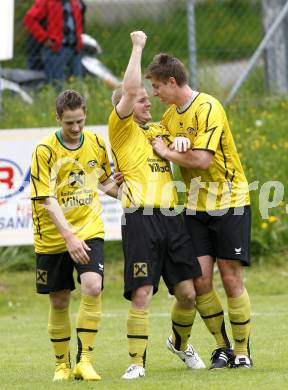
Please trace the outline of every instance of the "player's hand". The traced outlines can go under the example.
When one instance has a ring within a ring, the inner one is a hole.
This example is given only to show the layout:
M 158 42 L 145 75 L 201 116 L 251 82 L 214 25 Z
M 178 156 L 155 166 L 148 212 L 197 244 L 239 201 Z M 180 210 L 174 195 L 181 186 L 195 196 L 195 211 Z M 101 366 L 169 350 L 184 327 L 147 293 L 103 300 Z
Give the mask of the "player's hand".
M 144 48 L 147 38 L 146 34 L 142 31 L 135 31 L 131 33 L 130 34 L 130 35 L 132 42 L 134 46 L 141 46 L 139 47 Z
M 186 152 L 189 148 L 190 150 L 191 144 L 190 139 L 185 137 L 179 136 L 181 137 L 176 137 L 173 142 L 170 146 L 170 149 L 173 150 L 180 152 Z
M 156 137 L 151 141 L 151 145 L 152 145 L 154 151 L 161 157 L 165 159 L 167 157 L 165 157 L 168 151 L 169 153 L 169 149 L 161 137 Z
M 82 240 L 73 235 L 71 235 L 65 241 L 67 249 L 71 257 L 75 263 L 83 264 L 87 264 L 91 261 L 87 252 L 91 250 L 87 244 Z
M 119 186 L 124 182 L 124 174 L 123 176 L 122 172 L 115 172 L 113 176 L 113 178 L 116 184 Z
M 55 46 L 55 41 L 49 38 L 42 44 L 46 47 L 51 48 L 54 46 Z

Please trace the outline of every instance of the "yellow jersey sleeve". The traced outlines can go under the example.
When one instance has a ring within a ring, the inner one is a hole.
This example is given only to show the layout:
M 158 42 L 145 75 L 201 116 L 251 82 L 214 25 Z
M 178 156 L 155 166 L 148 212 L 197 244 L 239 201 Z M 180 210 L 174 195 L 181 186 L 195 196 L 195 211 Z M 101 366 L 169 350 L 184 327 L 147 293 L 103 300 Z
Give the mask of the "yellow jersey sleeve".
M 55 158 L 53 149 L 49 146 L 44 144 L 39 144 L 35 150 L 32 156 L 31 171 L 31 199 L 40 199 L 46 197 L 56 197 L 56 177 L 53 173 L 53 169 Z
M 200 104 L 196 113 L 195 113 L 198 125 L 197 134 L 194 139 L 192 146 L 192 149 L 198 149 L 209 150 L 215 153 L 218 147 L 221 135 L 223 130 L 225 119 L 225 114 L 221 104 L 217 100 L 213 101 L 205 101 Z
M 95 134 L 96 142 L 100 149 L 100 158 L 98 162 L 99 176 L 99 182 L 102 183 L 108 179 L 111 175 L 111 168 L 110 163 L 108 157 L 106 146 L 104 142 L 103 138 L 98 135 Z
M 120 118 L 116 110 L 116 108 L 114 108 L 109 118 L 109 137 L 112 150 L 117 150 L 122 147 L 129 138 L 130 137 L 132 132 L 133 132 L 133 128 L 131 126 L 131 120 L 132 114 L 125 118 Z

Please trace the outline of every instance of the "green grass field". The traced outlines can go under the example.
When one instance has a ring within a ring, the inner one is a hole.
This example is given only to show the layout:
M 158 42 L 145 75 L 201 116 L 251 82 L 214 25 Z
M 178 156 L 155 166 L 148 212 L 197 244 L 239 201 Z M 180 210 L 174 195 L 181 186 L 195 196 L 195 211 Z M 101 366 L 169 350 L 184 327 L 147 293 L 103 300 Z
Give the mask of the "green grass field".
M 286 388 L 288 379 L 287 362 L 287 298 L 288 265 L 279 267 L 271 266 L 254 266 L 245 273 L 246 284 L 251 296 L 252 308 L 252 325 L 251 346 L 255 367 L 250 370 L 234 370 L 228 369 L 210 372 L 206 370 L 188 370 L 178 358 L 166 349 L 165 342 L 170 332 L 169 311 L 172 301 L 162 283 L 159 293 L 155 296 L 150 309 L 151 319 L 151 334 L 147 357 L 146 377 L 129 383 L 119 379 L 129 364 L 126 337 L 126 317 L 129 304 L 122 296 L 122 262 L 109 262 L 106 267 L 105 288 L 103 296 L 103 317 L 101 329 L 97 337 L 95 352 L 95 364 L 103 379 L 98 383 L 73 382 L 57 384 L 52 383 L 54 363 L 47 330 L 48 300 L 46 296 L 40 296 L 34 293 L 34 276 L 32 272 L 2 273 L 0 277 L 0 328 L 1 362 L 0 369 L 1 383 L 0 388 L 4 390 L 26 389 L 30 390 L 69 389 L 150 389 L 173 389 L 218 390 L 227 389 L 236 390 L 245 389 L 278 390 Z M 201 320 L 197 315 L 191 338 L 193 344 L 208 366 L 214 340 L 208 333 Z M 71 305 L 72 324 L 75 320 L 79 299 L 79 290 L 73 293 Z M 215 283 L 225 303 L 218 273 L 215 273 Z M 76 338 L 73 333 L 72 344 L 72 357 L 75 357 Z

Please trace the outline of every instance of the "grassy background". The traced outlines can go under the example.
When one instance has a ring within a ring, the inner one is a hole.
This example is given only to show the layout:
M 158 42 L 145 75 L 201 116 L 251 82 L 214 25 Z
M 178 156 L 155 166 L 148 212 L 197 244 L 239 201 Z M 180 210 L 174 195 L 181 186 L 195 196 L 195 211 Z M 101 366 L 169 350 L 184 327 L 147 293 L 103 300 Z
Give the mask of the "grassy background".
M 228 387 L 232 390 L 247 389 L 275 390 L 284 389 L 288 380 L 287 365 L 287 352 L 288 344 L 286 334 L 288 265 L 278 268 L 274 266 L 259 267 L 255 266 L 245 272 L 245 281 L 251 297 L 252 309 L 252 323 L 251 346 L 255 367 L 251 370 L 243 370 L 233 371 L 229 369 L 210 372 L 206 370 L 188 370 L 178 358 L 165 349 L 165 341 L 170 332 L 169 312 L 172 301 L 162 283 L 159 292 L 154 298 L 150 310 L 151 320 L 146 377 L 131 383 L 124 382 L 120 377 L 129 364 L 126 336 L 126 318 L 129 304 L 122 296 L 122 262 L 107 263 L 105 273 L 105 288 L 103 296 L 103 318 L 101 328 L 97 338 L 94 356 L 95 366 L 104 379 L 97 384 L 76 382 L 52 385 L 54 365 L 52 351 L 47 332 L 48 298 L 34 293 L 34 272 L 1 273 L 0 278 L 0 355 L 1 361 L 0 370 L 2 390 L 46 390 L 58 388 L 65 389 L 117 389 L 175 389 L 180 387 L 184 389 L 219 390 Z M 197 315 L 191 338 L 191 341 L 207 365 L 214 346 L 214 341 Z M 74 325 L 79 302 L 79 291 L 72 292 L 71 311 L 71 320 Z M 215 284 L 221 295 L 223 304 L 226 305 L 218 273 L 215 273 Z M 72 358 L 74 362 L 76 351 L 76 339 L 74 330 L 71 344 Z M 227 327 L 230 330 L 226 317 Z

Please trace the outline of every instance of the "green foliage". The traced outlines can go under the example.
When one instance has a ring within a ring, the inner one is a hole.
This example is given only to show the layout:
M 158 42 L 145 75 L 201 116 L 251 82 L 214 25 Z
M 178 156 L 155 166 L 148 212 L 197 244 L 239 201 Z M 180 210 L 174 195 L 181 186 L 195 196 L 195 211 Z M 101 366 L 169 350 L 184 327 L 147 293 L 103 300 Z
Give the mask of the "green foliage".
M 283 253 L 287 252 L 287 212 L 286 208 L 287 198 L 285 191 L 287 187 L 287 177 L 288 163 L 287 152 L 288 148 L 286 122 L 286 111 L 288 107 L 288 100 L 284 98 L 280 99 L 271 98 L 257 99 L 253 98 L 237 101 L 229 107 L 228 112 L 231 125 L 240 157 L 249 183 L 256 182 L 257 189 L 250 191 L 253 212 L 252 246 L 253 254 L 261 260 L 261 256 L 279 252 L 279 257 L 283 257 Z
M 120 77 L 126 66 L 131 46 L 129 32 L 142 29 L 147 33 L 149 42 L 143 55 L 143 63 L 145 67 L 156 53 L 161 51 L 170 53 L 180 58 L 183 62 L 187 64 L 188 50 L 188 20 L 186 6 L 186 1 L 180 1 L 177 10 L 163 10 L 161 18 L 154 18 L 141 13 L 141 5 L 139 9 L 139 17 L 125 22 L 106 25 L 97 20 L 97 8 L 93 7 L 86 18 L 86 31 L 98 40 L 104 50 L 100 59 Z M 197 50 L 198 62 L 234 60 L 250 57 L 260 40 L 262 33 L 260 1 L 240 0 L 208 0 L 197 3 L 195 7 Z M 26 42 L 27 34 L 23 25 L 23 16 L 32 4 L 30 0 L 16 0 L 15 15 L 15 55 L 13 60 L 6 62 L 4 66 L 23 67 L 26 63 Z M 116 12 L 112 5 L 107 2 L 107 9 L 111 6 L 110 13 Z
M 226 61 L 246 58 L 252 55 L 261 38 L 262 32 L 260 5 L 260 1 L 242 0 L 225 0 L 219 1 L 209 0 L 204 2 L 199 2 L 196 8 L 196 20 L 197 54 L 200 61 L 210 60 L 208 61 Z
M 0 272 L 7 271 L 7 270 L 12 271 L 25 271 L 34 269 L 34 254 L 33 247 L 29 246 L 12 246 L 10 247 L 0 247 Z
M 25 128 L 57 126 L 55 115 L 55 101 L 59 91 L 55 90 L 52 86 L 47 86 L 38 91 L 29 91 L 35 102 L 31 105 L 24 103 L 19 96 L 7 91 L 3 93 L 3 110 L 0 114 L 1 124 L 1 128 Z M 78 91 L 87 98 L 87 107 L 88 107 L 86 124 L 100 124 L 107 123 L 109 114 L 112 108 L 111 101 L 111 96 L 112 90 L 97 78 L 87 76 L 84 82 L 71 78 L 63 87 L 63 89 L 74 89 Z

